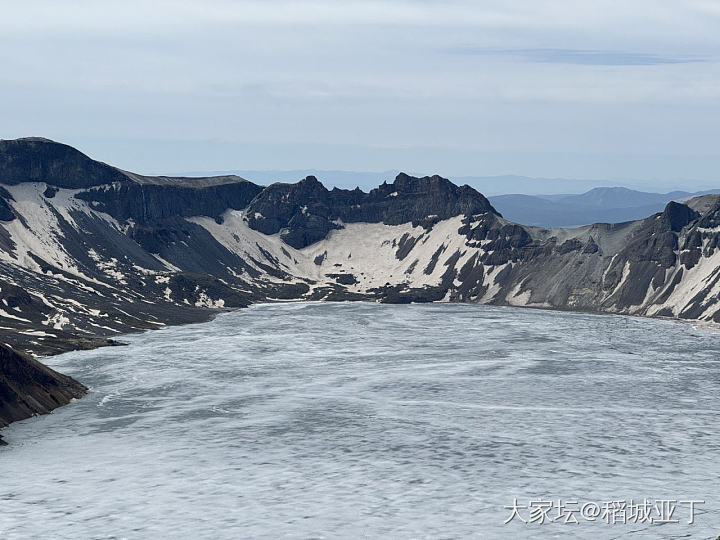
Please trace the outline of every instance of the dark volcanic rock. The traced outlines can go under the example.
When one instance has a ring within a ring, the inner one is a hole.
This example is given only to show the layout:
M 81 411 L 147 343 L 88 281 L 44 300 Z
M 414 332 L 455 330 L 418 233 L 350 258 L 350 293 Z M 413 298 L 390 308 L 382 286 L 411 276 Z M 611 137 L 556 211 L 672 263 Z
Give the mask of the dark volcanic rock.
M 57 407 L 67 404 L 74 398 L 79 398 L 87 392 L 87 388 L 70 377 L 58 373 L 30 357 L 18 353 L 4 345 L 0 345 L 0 427 L 4 427 L 13 422 L 41 414 L 47 414 Z
M 0 187 L 0 221 L 11 221 L 16 218 L 15 214 L 12 208 L 8 202 L 14 199 L 9 192 L 4 188 Z
M 420 237 L 412 237 L 409 233 L 405 233 L 399 241 L 397 246 L 398 248 L 395 255 L 398 260 L 403 260 L 410 252 L 413 248 Z
M 242 208 L 262 189 L 257 186 L 236 176 L 224 176 L 200 178 L 151 177 L 134 174 L 92 159 L 70 146 L 43 138 L 31 137 L 12 140 L 0 140 L 0 183 L 10 185 L 26 182 L 43 182 L 49 186 L 43 194 L 48 198 L 54 198 L 58 188 L 79 189 L 113 185 L 120 191 L 113 196 L 124 200 L 124 204 L 103 195 L 79 197 L 102 204 L 107 204 L 113 215 L 139 219 L 157 211 L 161 215 L 192 215 L 187 213 L 199 205 L 213 209 L 194 214 L 216 216 L 228 208 Z M 207 189 L 197 201 L 197 189 Z
M 416 178 L 400 172 L 393 184 L 384 184 L 369 193 L 367 203 L 374 211 L 365 211 L 365 215 L 356 215 L 351 219 L 340 216 L 345 221 L 380 221 L 389 225 L 396 225 L 409 222 L 416 224 L 428 224 L 460 215 L 470 215 L 486 213 L 499 214 L 484 196 L 469 186 L 457 186 L 448 180 L 439 176 Z M 372 218 L 375 213 L 376 220 L 364 218 Z
M 194 187 L 147 184 L 139 184 L 127 182 L 115 186 L 92 189 L 77 194 L 76 197 L 90 202 L 94 209 L 105 212 L 121 221 L 132 219 L 139 224 L 152 224 L 164 219 L 179 217 L 204 216 L 217 218 L 228 209 L 244 209 L 252 199 L 262 191 L 261 187 L 246 181 L 203 187 Z
M 397 304 L 424 303 L 434 302 L 442 300 L 446 292 L 443 287 L 435 286 L 430 286 L 422 288 L 405 288 L 400 285 L 388 285 L 375 289 L 370 290 L 379 296 L 382 303 Z
M 329 231 L 340 227 L 330 221 L 337 218 L 332 208 L 333 202 L 329 191 L 312 175 L 295 184 L 274 184 L 268 187 L 250 203 L 247 210 L 248 222 L 250 227 L 265 234 L 276 234 L 282 229 L 288 229 L 281 235 L 287 244 L 297 248 L 302 248 L 324 238 Z M 354 196 L 356 202 L 363 193 L 358 190 L 350 193 Z
M 591 236 L 586 244 L 583 248 L 582 252 L 585 254 L 592 254 L 597 253 L 599 252 L 599 248 L 592 237 L 593 236 Z
M 0 221 L 11 221 L 15 219 L 15 215 L 12 209 L 5 199 L 0 198 Z
M 5 184 L 18 184 L 24 182 L 45 182 L 56 187 L 73 189 L 84 188 L 121 181 L 127 181 L 128 177 L 118 169 L 103 163 L 95 161 L 72 147 L 41 138 L 26 138 L 13 140 L 0 140 L 0 181 Z
M 446 250 L 446 247 L 443 243 L 433 254 L 427 266 L 422 272 L 426 275 L 431 275 L 433 272 L 441 254 Z
M 662 214 L 662 218 L 671 231 L 677 232 L 694 220 L 698 218 L 699 214 L 687 206 L 683 204 L 672 201 L 667 204 L 667 205 Z
M 313 175 L 296 184 L 274 184 L 266 188 L 248 205 L 247 214 L 250 227 L 265 234 L 274 234 L 282 231 L 281 236 L 286 243 L 299 249 L 325 238 L 331 230 L 342 227 L 341 223 L 363 222 L 396 225 L 409 222 L 428 227 L 441 220 L 460 215 L 471 215 L 489 212 L 498 215 L 487 199 L 469 186 L 458 187 L 448 180 L 438 176 L 415 178 L 401 172 L 392 184 L 385 183 L 366 194 L 358 189 L 352 191 L 339 189 L 327 190 Z
M 559 254 L 566 254 L 575 251 L 579 251 L 583 248 L 583 244 L 579 240 L 575 239 L 571 239 L 566 241 L 562 244 L 556 248 Z
M 605 287 L 614 287 L 619 283 L 624 272 L 624 265 L 630 264 L 625 286 L 605 303 L 613 303 L 622 310 L 642 303 L 650 286 L 658 288 L 665 281 L 665 271 L 676 265 L 678 261 L 679 242 L 678 237 L 680 231 L 698 218 L 699 214 L 687 206 L 679 203 L 670 202 L 662 213 L 651 216 L 642 221 L 632 237 L 610 266 Z M 697 261 L 692 253 L 681 256 L 681 262 L 686 263 L 690 269 Z M 694 245 L 697 241 L 689 239 L 690 245 Z M 669 291 L 676 285 L 671 282 Z
M 353 274 L 326 274 L 326 277 L 333 279 L 338 283 L 344 285 L 352 285 L 358 283 L 358 281 Z

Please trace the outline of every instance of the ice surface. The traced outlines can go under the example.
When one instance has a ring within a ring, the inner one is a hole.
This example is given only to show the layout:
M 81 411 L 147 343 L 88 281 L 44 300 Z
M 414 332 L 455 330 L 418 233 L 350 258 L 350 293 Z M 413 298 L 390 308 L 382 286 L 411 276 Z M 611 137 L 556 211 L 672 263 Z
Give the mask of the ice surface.
M 720 510 L 718 487 L 720 348 L 716 335 L 675 322 L 473 305 L 262 304 L 222 316 L 209 323 L 170 328 L 124 338 L 131 346 L 70 353 L 46 361 L 91 386 L 91 395 L 49 415 L 13 425 L 3 432 L 10 445 L 0 449 L 0 538 L 434 538 L 533 539 L 560 538 L 715 538 Z M 655 498 L 707 500 L 698 509 L 695 525 L 591 524 L 503 525 L 514 497 L 596 501 Z

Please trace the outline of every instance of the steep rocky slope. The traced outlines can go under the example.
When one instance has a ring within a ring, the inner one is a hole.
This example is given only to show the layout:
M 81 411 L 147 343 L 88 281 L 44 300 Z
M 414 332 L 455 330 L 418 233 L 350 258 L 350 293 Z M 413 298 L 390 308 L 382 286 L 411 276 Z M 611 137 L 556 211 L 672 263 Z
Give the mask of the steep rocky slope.
M 263 188 L 234 176 L 199 179 L 139 176 L 92 160 L 74 149 L 45 139 L 22 139 L 0 143 L 0 338 L 18 349 L 40 355 L 85 345 L 128 331 L 202 319 L 221 309 L 241 307 L 261 299 L 372 299 L 397 302 L 439 300 L 536 306 L 718 321 L 720 209 L 717 196 L 700 197 L 685 204 L 671 202 L 662 212 L 642 220 L 618 224 L 598 224 L 572 229 L 545 229 L 508 222 L 482 195 L 467 186 L 459 187 L 438 176 L 417 178 L 402 174 L 368 193 L 358 190 L 327 189 L 313 176 L 294 184 L 276 184 Z
M 57 407 L 69 403 L 72 399 L 81 397 L 88 391 L 84 386 L 71 378 L 58 373 L 29 357 L 17 353 L 4 345 L 0 345 L 0 429 L 12 422 L 40 414 L 47 414 Z M 0 445 L 4 444 L 0 434 Z
M 466 186 L 459 187 L 438 176 L 416 178 L 403 174 L 371 191 L 327 189 L 313 176 L 294 184 L 274 184 L 264 188 L 234 176 L 200 179 L 140 176 L 94 161 L 72 148 L 43 139 L 0 140 L 0 341 L 22 352 L 40 355 L 100 344 L 121 333 L 204 319 L 224 309 L 242 307 L 259 300 L 324 299 L 368 299 L 389 302 L 460 301 L 673 317 L 720 322 L 720 198 L 712 195 L 666 206 L 664 211 L 637 221 L 563 229 L 528 227 L 505 220 L 480 193 Z

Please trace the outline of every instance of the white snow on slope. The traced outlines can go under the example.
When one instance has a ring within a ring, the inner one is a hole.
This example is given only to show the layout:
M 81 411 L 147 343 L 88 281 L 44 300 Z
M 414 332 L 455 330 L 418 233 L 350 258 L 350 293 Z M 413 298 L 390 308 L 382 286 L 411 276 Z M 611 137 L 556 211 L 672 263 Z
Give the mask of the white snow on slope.
M 457 251 L 464 253 L 456 265 L 457 269 L 478 250 L 465 245 L 466 239 L 456 233 L 462 224 L 462 215 L 439 222 L 428 232 L 421 227 L 413 227 L 410 223 L 394 226 L 377 223 L 346 223 L 342 229 L 331 231 L 326 239 L 299 250 L 293 248 L 283 243 L 279 234 L 269 236 L 250 229 L 241 212 L 230 211 L 225 214 L 223 223 L 219 224 L 213 219 L 205 217 L 193 217 L 188 220 L 205 228 L 219 242 L 253 266 L 252 259 L 267 263 L 260 247 L 278 259 L 282 268 L 296 277 L 322 282 L 334 282 L 327 274 L 352 274 L 359 283 L 346 287 L 351 291 L 361 292 L 390 283 L 419 287 L 438 284 L 447 268 L 444 262 Z M 420 239 L 403 261 L 396 258 L 399 242 L 405 233 Z M 423 272 L 440 246 L 446 246 L 430 276 Z M 414 265 L 412 273 L 407 272 Z
M 358 282 L 345 286 L 348 291 L 361 293 L 388 284 L 416 288 L 438 285 L 447 269 L 447 260 L 454 256 L 458 257 L 454 267 L 458 270 L 478 252 L 483 253 L 489 241 L 467 243 L 467 239 L 458 233 L 464 218 L 459 216 L 439 222 L 429 230 L 407 224 L 391 226 L 380 223 L 338 223 L 343 228 L 331 231 L 325 239 L 303 249 L 294 249 L 281 240 L 280 234 L 265 235 L 249 228 L 243 211 L 226 211 L 222 225 L 208 217 L 195 217 L 187 220 L 203 227 L 219 242 L 260 273 L 260 278 L 251 278 L 242 266 L 228 269 L 231 273 L 248 281 L 275 282 L 288 281 L 267 274 L 263 266 L 277 266 L 294 278 L 291 282 L 308 282 L 312 290 L 338 281 L 336 275 L 351 274 Z M 107 258 L 93 249 L 88 252 L 91 261 L 78 262 L 66 251 L 60 221 L 64 220 L 72 227 L 78 228 L 72 213 L 81 212 L 104 221 L 119 232 L 127 233 L 129 226 L 93 209 L 84 201 L 74 198 L 79 190 L 59 190 L 52 199 L 42 195 L 47 186 L 41 182 L 6 187 L 15 200 L 9 203 L 22 218 L 3 223 L 16 247 L 11 253 L 0 252 L 0 262 L 9 263 L 31 273 L 39 273 L 40 267 L 29 255 L 40 258 L 74 276 L 46 273 L 47 279 L 69 282 L 92 293 L 102 294 L 88 285 L 93 283 L 122 288 L 133 271 L 148 276 L 157 284 L 168 284 L 170 273 L 182 270 L 155 254 L 169 271 L 159 273 L 136 265 L 130 273 L 113 258 Z M 647 289 L 643 302 L 630 308 L 629 312 L 653 315 L 668 307 L 676 317 L 687 309 L 692 298 L 706 289 L 720 270 L 720 249 L 708 257 L 704 257 L 690 270 L 684 269 L 683 279 L 664 303 L 655 304 L 667 288 L 680 267 L 667 269 L 663 286 Z M 502 301 L 514 305 L 530 305 L 531 292 L 518 285 L 509 293 L 505 290 L 503 299 L 497 296 L 504 289 L 497 279 L 506 265 L 486 266 L 483 274 L 486 293 L 476 300 L 480 302 Z M 699 319 L 709 319 L 714 315 L 720 300 L 720 283 L 716 283 L 705 299 L 705 309 Z M 396 258 L 400 242 L 405 234 L 413 240 L 414 246 L 402 260 Z M 56 307 L 72 316 L 74 308 L 54 297 L 51 302 L 35 292 L 48 307 Z M 620 282 L 608 296 L 616 295 L 628 282 L 631 262 L 625 262 Z M 200 307 L 222 307 L 219 301 L 201 297 L 195 304 Z M 568 236 L 590 234 L 584 230 L 557 232 L 559 241 Z M 603 280 L 617 255 L 603 259 Z M 46 325 L 67 325 L 67 317 L 59 316 L 57 320 L 45 321 Z M 439 251 L 437 260 L 429 275 L 424 272 Z M 174 301 L 168 287 L 163 294 L 165 300 Z M 1 316 L 19 318 L 5 310 Z M 87 276 L 97 271 L 100 281 Z M 720 228 L 701 230 L 715 234 Z
M 57 213 L 72 227 L 77 228 L 77 224 L 70 215 L 70 210 L 81 211 L 108 222 L 111 227 L 119 228 L 117 222 L 107 215 L 91 210 L 86 203 L 73 197 L 79 190 L 59 190 L 51 200 L 42 195 L 47 186 L 43 183 L 23 183 L 18 185 L 4 186 L 15 200 L 9 202 L 21 218 L 3 224 L 15 245 L 13 254 L 0 251 L 0 260 L 15 264 L 33 272 L 40 272 L 40 266 L 31 258 L 31 254 L 85 281 L 100 284 L 97 280 L 89 277 L 77 266 L 77 262 L 63 246 L 63 235 Z M 66 279 L 62 276 L 54 276 L 58 279 Z
M 649 315 L 655 314 L 664 308 L 670 308 L 676 317 L 687 308 L 690 301 L 700 292 L 708 286 L 720 271 L 720 250 L 715 250 L 711 257 L 701 257 L 698 263 L 690 270 L 684 269 L 683 277 L 665 302 L 648 310 Z M 710 306 L 698 319 L 708 319 L 715 311 L 718 305 Z M 717 283 L 706 299 L 706 303 L 714 296 L 720 295 L 720 283 Z

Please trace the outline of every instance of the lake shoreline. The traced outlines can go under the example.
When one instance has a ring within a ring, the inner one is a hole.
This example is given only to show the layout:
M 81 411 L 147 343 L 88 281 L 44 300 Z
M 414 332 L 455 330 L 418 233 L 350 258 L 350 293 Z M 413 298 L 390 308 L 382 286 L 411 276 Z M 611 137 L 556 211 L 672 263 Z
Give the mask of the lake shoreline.
M 356 303 L 381 303 L 403 305 L 404 302 L 383 302 L 371 299 L 354 299 L 320 300 L 292 299 L 265 299 L 242 306 L 232 308 L 214 309 L 199 313 L 195 320 L 179 322 L 167 321 L 163 327 L 148 329 L 136 329 L 123 335 L 131 335 L 157 331 L 166 328 L 210 322 L 221 315 L 268 304 L 288 304 L 305 302 Z M 411 302 L 415 304 L 457 304 L 517 308 L 522 308 L 543 311 L 626 317 L 674 322 L 691 325 L 697 331 L 720 332 L 720 324 L 710 321 L 618 313 L 603 311 L 578 310 L 541 306 L 515 306 L 507 304 L 486 304 L 470 302 L 439 302 Z M 55 371 L 45 365 L 40 360 L 61 354 L 82 350 L 92 350 L 103 347 L 113 347 L 126 345 L 115 338 L 111 339 L 106 336 L 90 336 L 79 339 L 60 340 L 60 347 L 51 354 L 30 360 L 73 382 L 67 382 L 67 389 L 76 388 L 75 384 L 84 387 L 82 383 Z M 57 405 L 52 407 L 29 407 L 27 415 L 18 417 L 16 413 L 11 420 L 3 420 L 4 416 L 8 416 L 8 404 L 0 402 L 0 446 L 7 445 L 2 436 L 2 429 L 15 422 L 51 412 L 55 409 L 69 404 L 73 399 L 81 399 L 86 393 L 59 400 Z M 27 356 L 10 348 L 15 353 L 23 357 Z M 62 387 L 64 383 L 60 382 L 58 386 Z M 32 393 L 26 394 L 32 397 Z

